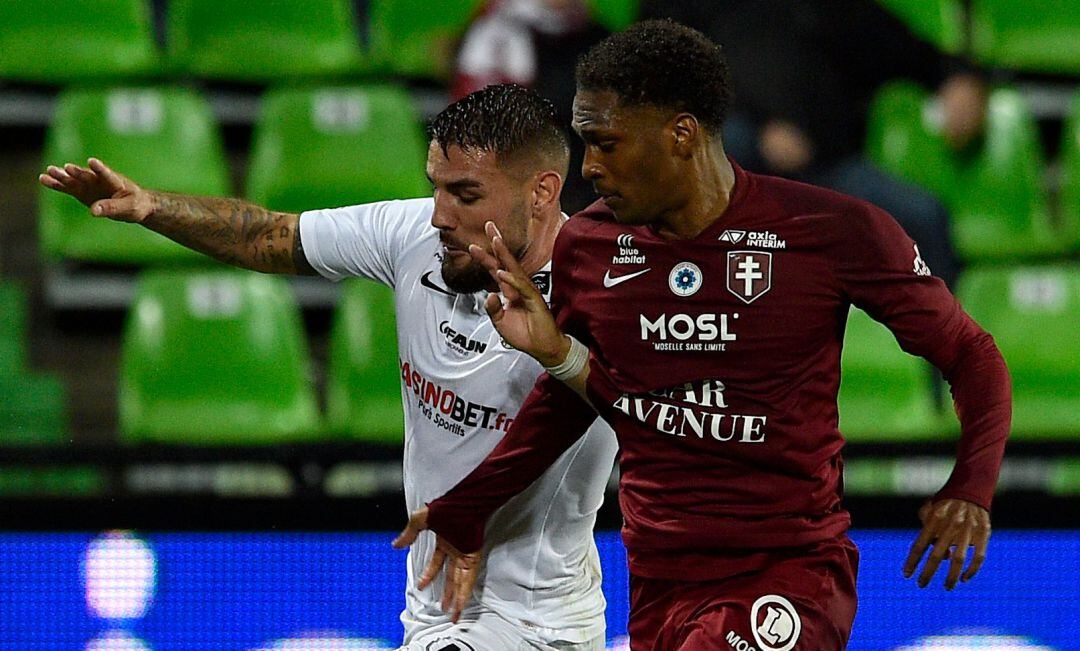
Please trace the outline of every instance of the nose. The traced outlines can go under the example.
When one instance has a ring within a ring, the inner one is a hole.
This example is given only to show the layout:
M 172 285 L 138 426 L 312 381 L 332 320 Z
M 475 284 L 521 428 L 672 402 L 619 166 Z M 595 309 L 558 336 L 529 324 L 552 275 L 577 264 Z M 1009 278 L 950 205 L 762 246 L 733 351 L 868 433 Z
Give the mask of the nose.
M 587 147 L 583 158 L 581 172 L 584 179 L 591 182 L 595 181 L 603 176 L 601 168 L 594 155 L 590 152 L 590 148 Z
M 440 200 L 439 193 L 435 193 L 434 206 L 431 218 L 431 223 L 433 227 L 442 230 L 451 230 L 457 227 L 457 220 L 453 215 L 452 211 L 448 209 L 444 202 Z

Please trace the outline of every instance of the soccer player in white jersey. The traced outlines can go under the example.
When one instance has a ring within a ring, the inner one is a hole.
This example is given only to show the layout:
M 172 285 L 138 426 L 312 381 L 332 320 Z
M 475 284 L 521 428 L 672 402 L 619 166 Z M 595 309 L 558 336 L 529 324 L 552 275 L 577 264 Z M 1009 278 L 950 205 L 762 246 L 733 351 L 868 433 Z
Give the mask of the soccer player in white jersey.
M 318 274 L 334 280 L 356 275 L 381 282 L 395 289 L 405 425 L 404 474 L 407 509 L 412 512 L 443 494 L 476 467 L 502 438 L 542 369 L 535 360 L 505 345 L 487 317 L 483 304 L 493 287 L 489 274 L 468 255 L 469 244 L 486 245 L 484 222 L 495 221 L 524 269 L 549 296 L 551 247 L 565 218 L 558 201 L 568 164 L 567 144 L 551 104 L 532 92 L 511 84 L 485 87 L 448 107 L 431 123 L 427 169 L 435 197 L 385 202 L 293 214 L 271 211 L 237 199 L 183 196 L 144 189 L 94 158 L 87 165 L 49 166 L 39 180 L 46 187 L 75 196 L 96 216 L 140 224 L 185 245 L 233 265 L 268 273 Z M 467 605 L 444 612 L 443 603 L 461 603 L 444 592 L 443 576 L 425 572 L 423 561 L 436 553 L 434 536 L 427 531 L 409 551 L 403 648 L 410 651 L 504 651 L 508 649 L 603 650 L 605 634 L 600 568 L 592 531 L 617 448 L 613 433 L 600 421 L 542 477 L 491 519 L 485 564 Z

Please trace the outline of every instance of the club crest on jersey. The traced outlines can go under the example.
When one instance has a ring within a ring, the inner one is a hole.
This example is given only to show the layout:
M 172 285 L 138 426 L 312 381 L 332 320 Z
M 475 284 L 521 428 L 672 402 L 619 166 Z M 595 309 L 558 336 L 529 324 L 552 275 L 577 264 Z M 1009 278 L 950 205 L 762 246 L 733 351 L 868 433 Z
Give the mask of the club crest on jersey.
M 703 279 L 701 270 L 698 266 L 690 262 L 681 262 L 673 267 L 669 276 L 669 287 L 674 294 L 683 297 L 687 297 L 696 293 L 701 287 Z
M 801 633 L 801 619 L 792 603 L 787 599 L 778 595 L 764 595 L 756 600 L 751 609 L 751 630 L 758 647 L 763 651 L 789 651 L 793 649 Z
M 768 292 L 771 288 L 772 253 L 755 251 L 733 251 L 727 253 L 727 289 L 745 303 L 749 304 Z
M 612 256 L 611 264 L 644 264 L 646 261 L 646 257 L 633 243 L 634 235 L 626 233 L 622 233 L 615 239 L 618 247 L 618 253 Z

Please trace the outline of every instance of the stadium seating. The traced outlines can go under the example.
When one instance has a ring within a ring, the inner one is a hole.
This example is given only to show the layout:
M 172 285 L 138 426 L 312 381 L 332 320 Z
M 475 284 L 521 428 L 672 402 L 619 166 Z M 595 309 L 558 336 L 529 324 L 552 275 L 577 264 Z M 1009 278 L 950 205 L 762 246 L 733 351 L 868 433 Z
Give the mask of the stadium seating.
M 369 54 L 374 68 L 381 72 L 392 73 L 410 77 L 446 80 L 451 74 L 456 44 L 484 0 L 461 0 L 437 2 L 426 0 L 369 0 Z
M 343 293 L 335 315 L 331 333 L 329 366 L 327 374 L 327 426 L 331 431 L 357 439 L 380 443 L 401 444 L 403 439 L 403 417 L 401 401 L 401 373 L 398 362 L 393 290 L 368 280 L 350 280 L 345 283 Z
M 944 52 L 958 54 L 964 46 L 965 15 L 962 0 L 877 0 L 884 6 L 907 24 L 910 30 L 917 36 L 935 45 Z
M 44 160 L 52 165 L 72 162 L 84 165 L 91 155 L 99 158 L 121 173 L 129 175 L 145 187 L 187 193 L 211 195 L 228 195 L 228 178 L 223 145 L 207 103 L 191 90 L 176 88 L 133 88 L 125 89 L 71 89 L 61 94 L 53 121 L 46 138 Z M 143 264 L 208 260 L 146 229 L 92 217 L 86 207 L 68 196 L 41 187 L 39 208 L 41 245 L 46 257 L 53 261 L 62 259 L 125 264 Z
M 889 171 L 925 187 L 942 199 L 950 210 L 957 249 L 968 260 L 1016 258 L 1060 254 L 1065 248 L 1065 236 L 1052 228 L 1041 176 L 1044 164 L 1034 120 L 1017 92 L 1007 88 L 993 89 L 989 102 L 985 137 L 974 153 L 967 155 L 955 154 L 946 144 L 939 131 L 939 109 L 926 91 L 909 82 L 894 82 L 881 89 L 873 102 L 868 125 L 867 148 L 869 156 Z
M 177 73 L 206 78 L 259 83 L 280 81 L 287 78 L 336 77 L 357 72 L 362 64 L 356 25 L 349 0 L 263 0 L 255 6 L 241 0 L 170 0 L 167 24 L 167 48 L 170 65 Z
M 119 393 L 120 428 L 125 441 L 204 445 L 223 444 L 270 444 L 317 439 L 321 432 L 299 312 L 283 278 L 236 271 L 185 273 L 177 271 L 151 271 L 140 278 L 124 335 Z
M 142 77 L 157 71 L 160 61 L 154 41 L 148 2 L 144 0 L 67 0 L 60 5 L 10 0 L 0 4 L 0 78 L 24 81 L 50 83 L 86 82 L 95 80 Z
M 1056 73 L 1080 73 L 1080 8 L 1080 4 L 1073 0 L 972 0 L 970 12 L 972 52 L 981 61 L 999 67 Z
M 588 4 L 595 19 L 612 31 L 616 31 L 624 29 L 637 20 L 639 8 L 639 0 L 588 0 Z
M 1080 248 L 1080 93 L 1077 93 L 1072 103 L 1070 113 L 1063 130 L 1061 147 L 1062 179 L 1060 199 L 1060 209 L 1061 233 L 1072 249 Z
M 410 198 L 429 194 L 430 188 L 424 174 L 426 147 L 419 119 L 406 93 L 388 85 L 363 88 L 283 89 L 269 92 L 264 96 L 262 110 L 255 130 L 246 193 L 250 200 L 277 210 L 297 211 L 338 206 L 390 198 Z
M 1080 432 L 1080 339 L 1077 328 L 1080 323 L 1080 265 L 1064 266 L 972 269 L 962 277 L 958 294 L 963 305 L 975 320 L 993 335 L 1004 356 L 1012 377 L 1014 398 L 1013 430 L 1015 438 L 1075 438 Z
M 848 317 L 842 360 L 842 378 L 838 401 L 840 412 L 840 430 L 848 441 L 875 442 L 948 437 L 947 429 L 936 410 L 931 384 L 930 367 L 920 359 L 903 352 L 889 330 L 857 308 L 852 308 Z
M 27 358 L 26 352 L 27 332 L 27 312 L 26 295 L 20 286 L 7 281 L 0 281 L 0 376 L 25 369 Z

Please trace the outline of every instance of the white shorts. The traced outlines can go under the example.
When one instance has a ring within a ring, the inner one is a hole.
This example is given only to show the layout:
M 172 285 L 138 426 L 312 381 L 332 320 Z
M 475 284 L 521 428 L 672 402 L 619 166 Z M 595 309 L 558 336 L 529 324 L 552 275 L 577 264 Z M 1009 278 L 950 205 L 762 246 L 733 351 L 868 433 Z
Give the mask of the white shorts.
M 412 640 L 400 647 L 398 651 L 605 651 L 604 635 L 585 643 L 557 642 L 545 642 L 536 637 L 530 637 L 527 632 L 491 612 L 483 612 L 467 621 L 464 615 L 457 625 L 449 622 L 432 626 L 416 634 Z

